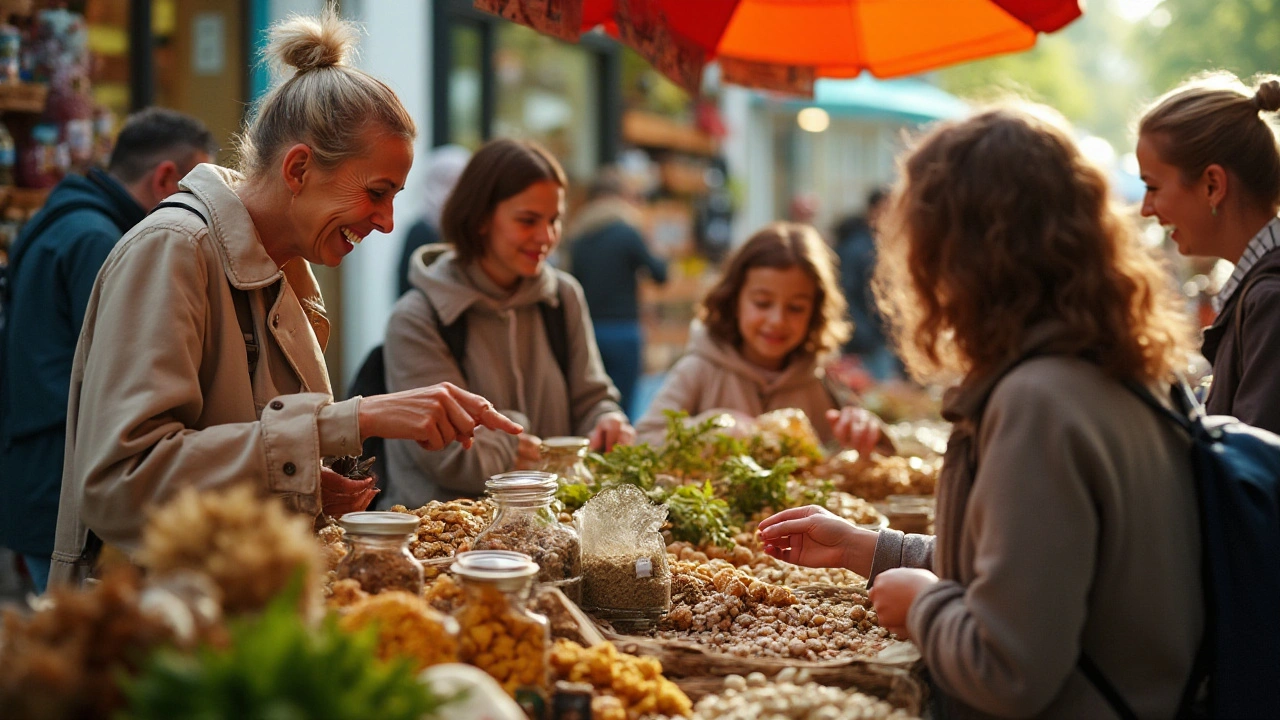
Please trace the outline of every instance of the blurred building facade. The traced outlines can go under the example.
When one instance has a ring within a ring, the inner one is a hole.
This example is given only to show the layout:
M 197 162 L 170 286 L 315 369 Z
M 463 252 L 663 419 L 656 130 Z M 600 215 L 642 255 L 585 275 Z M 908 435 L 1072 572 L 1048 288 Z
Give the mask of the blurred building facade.
M 472 9 L 471 0 L 341 0 L 340 11 L 365 27 L 357 65 L 386 81 L 397 92 L 419 125 L 418 157 L 437 145 L 456 143 L 473 149 L 491 137 L 512 136 L 539 140 L 561 159 L 571 180 L 570 209 L 599 167 L 615 162 L 634 175 L 647 198 L 648 236 L 656 251 L 677 261 L 672 284 L 646 294 L 649 333 L 659 351 L 649 360 L 650 369 L 666 367 L 681 350 L 687 321 L 718 256 L 764 223 L 786 217 L 798 199 L 812 199 L 813 221 L 824 233 L 838 217 L 857 210 L 870 187 L 893 180 L 893 159 L 902 146 L 902 128 L 958 113 L 959 102 L 919 80 L 880 89 L 873 81 L 822 81 L 812 102 L 799 102 L 708 81 L 709 96 L 691 101 L 631 52 L 604 37 L 586 37 L 579 45 L 564 43 Z M 294 14 L 318 14 L 326 0 L 83 0 L 95 64 L 94 96 L 118 116 L 152 103 L 172 107 L 203 118 L 223 142 L 222 163 L 235 163 L 231 141 L 252 101 L 270 86 L 270 69 L 256 59 L 270 24 Z M 391 280 L 405 232 L 420 213 L 422 190 L 419 163 L 397 201 L 395 231 L 364 244 L 336 270 L 316 268 L 337 332 L 327 352 L 335 389 L 340 392 L 368 349 L 381 342 L 396 292 Z

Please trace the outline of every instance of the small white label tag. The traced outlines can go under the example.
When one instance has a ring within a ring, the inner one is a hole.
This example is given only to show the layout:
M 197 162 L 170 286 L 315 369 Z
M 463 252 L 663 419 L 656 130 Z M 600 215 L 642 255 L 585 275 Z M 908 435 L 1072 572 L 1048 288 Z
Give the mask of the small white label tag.
M 641 558 L 636 561 L 635 565 L 636 577 L 641 578 L 646 578 L 652 576 L 652 562 L 650 558 Z

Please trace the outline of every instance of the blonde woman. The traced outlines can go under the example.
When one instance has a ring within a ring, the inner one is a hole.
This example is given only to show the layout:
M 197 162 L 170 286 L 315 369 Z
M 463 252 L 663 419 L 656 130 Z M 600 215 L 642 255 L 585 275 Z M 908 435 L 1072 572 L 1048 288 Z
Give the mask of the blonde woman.
M 1280 190 L 1280 144 L 1277 139 L 1275 117 L 1280 105 L 1280 76 L 1262 76 L 1249 88 L 1231 74 L 1219 72 L 1194 78 L 1158 99 L 1141 117 L 1136 152 L 1146 190 L 1141 213 L 1164 224 L 1181 254 L 1222 258 L 1235 264 L 1234 271 L 1213 302 L 1219 315 L 1203 335 L 1202 351 L 1213 367 L 1214 379 L 1206 402 L 1208 413 L 1234 416 L 1257 427 L 1280 433 L 1280 377 L 1275 360 L 1280 350 Z
M 321 457 L 359 454 L 364 436 L 403 438 L 437 451 L 455 440 L 467 446 L 479 425 L 514 434 L 522 428 L 495 411 L 486 400 L 445 383 L 390 395 L 334 402 L 322 354 L 331 330 L 309 262 L 335 266 L 369 233 L 392 231 L 392 200 L 402 188 L 411 164 L 415 125 L 394 93 L 380 81 L 347 65 L 356 29 L 330 13 L 319 19 L 296 18 L 274 27 L 267 53 L 295 71 L 260 102 L 240 141 L 243 173 L 209 165 L 199 165 L 180 183 L 181 192 L 122 238 L 100 272 L 89 303 L 73 367 L 67 449 L 51 580 L 68 582 L 89 572 L 97 538 L 129 552 L 137 548 L 145 509 L 189 486 L 212 488 L 245 481 L 281 498 L 302 514 L 337 514 L 366 508 L 375 491 L 368 482 L 352 482 L 322 466 Z

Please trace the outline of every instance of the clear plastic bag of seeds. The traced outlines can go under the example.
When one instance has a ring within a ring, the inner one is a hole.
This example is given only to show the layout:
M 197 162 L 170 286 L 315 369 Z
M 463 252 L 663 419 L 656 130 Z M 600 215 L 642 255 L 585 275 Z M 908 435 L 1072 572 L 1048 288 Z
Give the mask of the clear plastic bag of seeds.
M 619 631 L 645 630 L 656 624 L 670 607 L 671 577 L 667 562 L 665 542 L 660 530 L 667 517 L 668 506 L 651 502 L 644 492 L 631 485 L 623 485 L 600 492 L 574 514 L 581 538 L 583 579 L 582 607 L 588 612 L 611 623 Z

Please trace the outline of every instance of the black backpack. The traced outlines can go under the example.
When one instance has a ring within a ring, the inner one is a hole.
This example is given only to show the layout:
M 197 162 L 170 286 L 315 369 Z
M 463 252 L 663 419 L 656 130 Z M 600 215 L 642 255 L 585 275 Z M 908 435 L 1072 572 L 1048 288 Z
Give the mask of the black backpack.
M 1177 715 L 1184 718 L 1206 709 L 1210 717 L 1235 718 L 1270 718 L 1280 712 L 1280 567 L 1280 436 L 1226 416 L 1208 416 L 1185 384 L 1175 385 L 1171 392 L 1177 412 L 1166 407 L 1142 387 L 1132 383 L 1128 387 L 1154 411 L 1182 428 L 1191 438 L 1191 454 L 1197 489 L 1202 537 L 1203 590 L 1206 613 L 1205 633 Z M 1137 717 L 1116 689 L 1084 655 L 1080 667 L 1123 720 Z M 1208 708 L 1192 708 L 1197 693 L 1207 680 Z
M 562 296 L 559 306 L 542 301 L 538 305 L 547 339 L 561 373 L 568 383 L 569 373 L 569 353 L 565 307 Z M 378 345 L 370 351 L 358 370 L 348 389 L 347 397 L 379 395 L 387 393 L 384 345 Z M 463 360 L 466 354 L 467 330 L 466 314 L 462 313 L 453 323 L 446 325 L 438 324 L 438 331 L 464 380 L 467 376 Z M 385 439 L 376 437 L 369 437 L 362 443 L 362 457 L 376 457 L 373 470 L 384 496 L 391 483 L 385 458 Z M 418 287 L 410 291 L 422 293 L 430 307 L 430 299 Z M 439 317 L 432 307 L 432 313 L 439 324 Z

